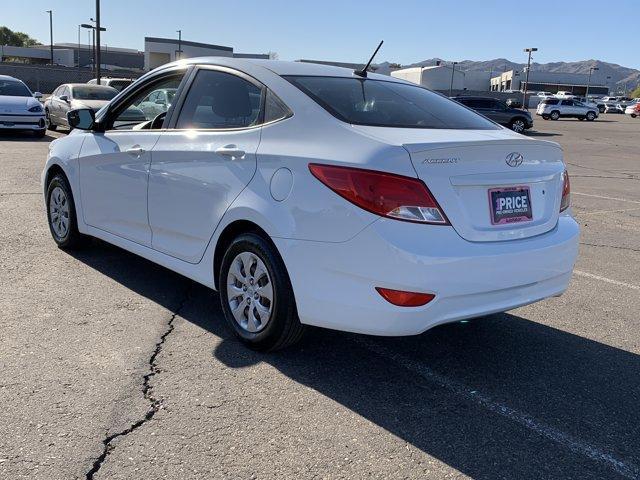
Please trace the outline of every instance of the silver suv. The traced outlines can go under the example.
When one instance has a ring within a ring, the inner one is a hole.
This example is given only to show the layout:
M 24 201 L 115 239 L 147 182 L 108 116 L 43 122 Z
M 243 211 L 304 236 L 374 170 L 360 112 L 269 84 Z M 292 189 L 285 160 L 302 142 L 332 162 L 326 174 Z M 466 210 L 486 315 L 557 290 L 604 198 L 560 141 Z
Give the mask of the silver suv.
M 539 104 L 535 113 L 545 119 L 557 120 L 560 118 L 577 118 L 581 120 L 593 121 L 598 117 L 599 113 L 598 107 L 586 105 L 572 98 L 544 98 Z

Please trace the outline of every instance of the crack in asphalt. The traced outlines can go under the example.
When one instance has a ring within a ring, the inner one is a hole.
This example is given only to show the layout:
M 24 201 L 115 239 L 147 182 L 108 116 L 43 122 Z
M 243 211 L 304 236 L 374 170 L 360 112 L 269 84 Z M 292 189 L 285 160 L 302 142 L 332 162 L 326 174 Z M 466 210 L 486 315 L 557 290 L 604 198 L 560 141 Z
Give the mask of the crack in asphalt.
M 191 287 L 188 287 L 185 291 L 184 295 L 168 321 L 166 329 L 156 344 L 153 352 L 148 361 L 149 367 L 148 373 L 143 376 L 143 382 L 142 391 L 144 398 L 150 402 L 150 406 L 143 418 L 135 422 L 125 429 L 119 432 L 105 437 L 102 442 L 104 447 L 102 453 L 94 462 L 91 469 L 86 473 L 86 480 L 93 480 L 115 447 L 112 443 L 115 439 L 125 436 L 133 432 L 146 423 L 151 420 L 158 411 L 163 408 L 162 400 L 157 398 L 153 394 L 153 388 L 150 384 L 150 380 L 161 371 L 158 366 L 156 361 L 157 357 L 162 350 L 164 344 L 169 335 L 173 332 L 175 326 L 174 322 L 184 307 L 190 296 Z
M 616 249 L 627 250 L 636 252 L 640 252 L 640 248 L 626 247 L 614 245 L 604 244 L 597 244 L 585 242 L 578 242 L 582 245 L 597 247 L 603 247 Z

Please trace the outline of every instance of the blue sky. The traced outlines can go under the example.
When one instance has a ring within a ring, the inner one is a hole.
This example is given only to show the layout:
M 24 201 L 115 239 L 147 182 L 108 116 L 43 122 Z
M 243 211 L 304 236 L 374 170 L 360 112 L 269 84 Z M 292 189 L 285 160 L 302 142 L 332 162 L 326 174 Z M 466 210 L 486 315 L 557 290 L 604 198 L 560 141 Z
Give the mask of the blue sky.
M 102 22 L 109 30 L 103 34 L 103 43 L 114 46 L 144 49 L 144 36 L 173 37 L 177 29 L 183 29 L 183 39 L 232 46 L 239 52 L 264 53 L 275 50 L 284 61 L 304 58 L 359 62 L 365 60 L 381 38 L 386 41 L 377 59 L 406 64 L 434 57 L 450 60 L 483 60 L 502 57 L 515 61 L 526 61 L 523 47 L 534 46 L 540 48 L 533 59 L 539 62 L 584 60 L 594 58 L 640 69 L 639 41 L 636 33 L 640 16 L 640 0 L 618 0 L 609 6 L 600 1 L 552 1 L 510 2 L 515 5 L 525 3 L 526 7 L 503 7 L 509 2 L 489 0 L 476 1 L 382 0 L 357 1 L 339 0 L 308 1 L 262 0 L 231 1 L 205 0 L 102 0 Z M 77 25 L 94 15 L 94 0 L 32 0 L 28 1 L 2 1 L 0 24 L 24 32 L 48 44 L 48 9 L 54 10 L 54 42 L 77 42 Z

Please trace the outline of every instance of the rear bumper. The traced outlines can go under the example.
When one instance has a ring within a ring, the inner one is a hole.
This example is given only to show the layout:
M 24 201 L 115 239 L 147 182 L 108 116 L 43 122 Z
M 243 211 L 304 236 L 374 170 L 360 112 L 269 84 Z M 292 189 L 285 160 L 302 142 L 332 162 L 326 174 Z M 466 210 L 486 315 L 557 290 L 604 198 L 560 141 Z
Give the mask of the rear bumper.
M 350 241 L 342 243 L 326 243 L 273 238 L 288 268 L 294 290 L 301 323 L 342 330 L 377 335 L 408 335 L 420 333 L 436 325 L 508 310 L 560 294 L 567 288 L 577 254 L 579 227 L 570 216 L 562 216 L 554 230 L 532 238 L 503 242 L 470 242 L 463 239 L 450 227 L 428 226 L 382 219 L 367 228 Z M 392 306 L 375 291 L 375 286 L 408 291 L 435 293 L 435 299 L 425 306 L 412 308 Z

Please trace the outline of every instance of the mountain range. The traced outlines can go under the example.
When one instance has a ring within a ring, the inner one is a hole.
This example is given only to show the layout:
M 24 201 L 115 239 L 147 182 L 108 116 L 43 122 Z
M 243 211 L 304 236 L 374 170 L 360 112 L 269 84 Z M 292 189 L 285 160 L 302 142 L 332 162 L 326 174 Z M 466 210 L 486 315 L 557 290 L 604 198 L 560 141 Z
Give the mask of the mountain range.
M 585 60 L 576 62 L 555 62 L 543 64 L 534 62 L 531 65 L 531 71 L 559 72 L 570 73 L 588 73 L 590 67 L 600 68 L 591 75 L 594 83 L 623 85 L 627 84 L 629 88 L 633 88 L 640 83 L 640 70 L 598 60 Z M 521 70 L 527 65 L 523 63 L 518 63 L 502 58 L 483 61 L 466 60 L 459 62 L 456 68 L 465 71 L 491 71 L 497 73 L 510 70 Z M 447 64 L 445 59 L 433 58 L 401 67 L 405 68 L 436 65 L 438 61 Z M 382 72 L 390 67 L 389 61 L 377 65 Z

